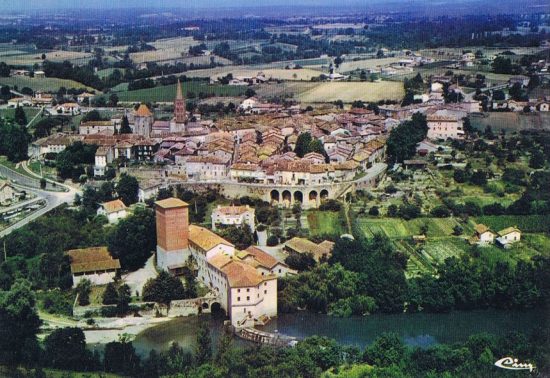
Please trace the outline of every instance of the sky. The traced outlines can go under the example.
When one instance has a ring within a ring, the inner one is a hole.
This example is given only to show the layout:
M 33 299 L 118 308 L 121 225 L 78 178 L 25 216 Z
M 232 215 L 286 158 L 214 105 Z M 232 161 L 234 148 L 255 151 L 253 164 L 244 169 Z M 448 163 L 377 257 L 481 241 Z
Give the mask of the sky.
M 240 7 L 245 6 L 249 7 L 266 6 L 335 6 L 334 0 L 263 0 L 259 1 L 245 0 L 0 0 L 0 9 L 9 10 L 52 9 L 96 8 L 101 9 L 124 8 L 183 8 L 187 7 L 194 8 L 223 7 Z M 359 5 L 368 3 L 371 4 L 383 2 L 383 0 L 338 0 L 338 6 L 344 6 Z

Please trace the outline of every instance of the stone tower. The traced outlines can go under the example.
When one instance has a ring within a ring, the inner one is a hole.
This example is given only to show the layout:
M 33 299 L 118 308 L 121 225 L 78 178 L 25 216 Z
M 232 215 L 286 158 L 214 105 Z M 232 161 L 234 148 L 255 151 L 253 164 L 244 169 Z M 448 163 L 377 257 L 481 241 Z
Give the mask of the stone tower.
M 183 266 L 186 262 L 190 254 L 188 247 L 189 232 L 188 209 L 188 204 L 176 198 L 170 198 L 156 202 L 156 220 L 157 242 L 156 254 L 158 267 L 168 271 L 175 271 Z
M 149 138 L 151 134 L 153 122 L 153 115 L 149 109 L 145 104 L 141 104 L 135 112 L 134 115 L 134 128 L 133 132 L 136 134 L 141 135 L 147 138 Z

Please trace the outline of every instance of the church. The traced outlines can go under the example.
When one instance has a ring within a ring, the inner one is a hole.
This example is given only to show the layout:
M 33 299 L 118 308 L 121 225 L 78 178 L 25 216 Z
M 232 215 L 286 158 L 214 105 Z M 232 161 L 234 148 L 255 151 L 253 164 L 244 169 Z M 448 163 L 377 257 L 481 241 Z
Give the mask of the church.
M 218 298 L 221 308 L 225 310 L 230 319 L 232 325 L 237 328 L 252 327 L 257 324 L 261 324 L 277 315 L 277 275 L 270 271 L 265 271 L 259 261 L 239 258 L 239 253 L 232 244 L 210 230 L 196 225 L 189 224 L 188 204 L 176 198 L 169 198 L 156 202 L 156 224 L 157 236 L 156 263 L 158 268 L 176 274 L 180 273 L 185 266 L 194 266 L 198 280 L 210 289 Z

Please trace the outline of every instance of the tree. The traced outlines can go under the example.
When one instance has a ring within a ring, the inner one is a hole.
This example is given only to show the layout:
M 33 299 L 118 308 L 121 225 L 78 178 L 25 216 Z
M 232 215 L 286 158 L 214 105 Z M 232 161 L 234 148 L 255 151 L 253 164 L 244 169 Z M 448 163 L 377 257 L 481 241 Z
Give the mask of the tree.
M 87 279 L 83 279 L 78 282 L 76 289 L 76 291 L 78 295 L 78 302 L 80 306 L 86 306 L 90 304 L 89 297 L 89 296 L 91 292 L 91 282 Z
M 195 362 L 196 366 L 199 366 L 209 362 L 212 358 L 212 344 L 209 327 L 207 321 L 202 321 L 199 326 L 197 333 L 197 343 L 195 351 Z
M 102 303 L 105 305 L 113 305 L 118 303 L 118 292 L 114 283 L 110 282 L 106 287 L 105 290 L 102 295 Z
M 99 111 L 94 109 L 94 110 L 91 111 L 86 113 L 83 118 L 82 120 L 83 122 L 94 121 L 99 121 L 103 120 L 103 119 Z
M 117 310 L 118 314 L 125 314 L 128 312 L 129 308 L 129 304 L 131 300 L 131 291 L 130 287 L 126 284 L 124 284 L 119 287 L 118 291 Z
M 486 185 L 487 183 L 487 176 L 485 172 L 481 170 L 477 170 L 472 174 L 470 178 L 470 182 L 475 185 L 482 186 Z
M 120 129 L 120 134 L 131 134 L 132 132 L 132 130 L 129 124 L 129 122 L 127 116 L 123 116 Z
M 536 148 L 532 150 L 531 155 L 529 161 L 529 167 L 534 169 L 538 169 L 543 168 L 545 163 L 545 159 L 544 155 L 540 150 Z
M 136 178 L 125 173 L 123 173 L 120 178 L 118 182 L 116 187 L 116 191 L 119 196 L 126 206 L 128 206 L 138 201 L 138 194 L 139 184 Z
M 137 375 L 140 365 L 140 360 L 136 353 L 132 343 L 122 339 L 121 341 L 108 343 L 105 345 L 104 356 L 104 365 L 105 371 L 133 376 Z
M 384 333 L 376 339 L 373 344 L 366 349 L 364 356 L 364 360 L 370 364 L 385 367 L 392 365 L 398 365 L 404 359 L 405 351 L 405 347 L 402 341 L 396 333 Z
M 506 74 L 513 74 L 513 69 L 512 71 L 513 66 L 510 59 L 500 56 L 498 56 L 493 60 L 492 65 L 493 70 L 495 73 Z
M 428 130 L 426 116 L 416 112 L 412 117 L 411 121 L 406 121 L 391 130 L 387 143 L 388 158 L 391 163 L 399 163 L 406 159 L 411 158 L 416 152 L 416 145 L 426 137 Z
M 38 332 L 41 322 L 38 316 L 35 306 L 36 300 L 29 281 L 22 279 L 18 279 L 11 287 L 9 291 L 0 291 L 0 363 L 10 365 L 15 365 L 19 363 L 27 363 L 32 364 L 36 362 L 38 347 L 36 336 Z
M 30 136 L 25 126 L 17 125 L 11 122 L 0 120 L 0 135 L 3 135 L 0 139 L 0 155 L 5 155 L 11 162 L 17 162 L 28 159 L 28 144 L 30 140 Z
M 373 206 L 369 209 L 368 213 L 369 215 L 374 216 L 378 216 L 379 214 L 379 208 L 377 206 Z
M 17 124 L 24 127 L 27 125 L 27 118 L 25 113 L 23 107 L 22 107 L 18 105 L 15 110 L 14 119 Z
M 221 228 L 218 232 L 223 238 L 229 241 L 234 244 L 237 249 L 242 250 L 247 248 L 254 243 L 254 236 L 248 224 L 241 225 L 243 226 L 232 225 L 225 227 Z
M 309 148 L 312 141 L 312 138 L 310 133 L 308 132 L 304 132 L 306 133 L 302 133 L 298 136 L 294 152 L 296 153 L 298 157 L 302 158 L 303 156 L 309 152 Z
M 116 107 L 119 101 L 119 98 L 117 94 L 115 93 L 114 93 L 110 95 L 109 100 L 109 105 L 112 107 Z
M 156 278 L 147 280 L 143 288 L 142 296 L 144 301 L 149 301 L 167 304 L 174 300 L 189 298 L 186 293 L 181 280 L 165 271 L 161 271 Z
M 252 97 L 256 95 L 256 91 L 251 88 L 248 88 L 245 92 L 245 96 L 248 98 Z
M 81 328 L 75 327 L 64 328 L 56 329 L 44 339 L 45 355 L 45 360 L 49 366 L 57 369 L 74 370 L 82 371 L 83 370 L 91 370 L 95 368 L 91 352 L 87 350 L 86 346 L 85 335 Z
M 121 220 L 112 230 L 107 236 L 108 246 L 113 255 L 120 260 L 123 269 L 131 271 L 141 268 L 149 257 L 151 257 L 151 251 L 155 250 L 156 246 L 156 235 L 155 216 L 153 210 L 147 209 L 137 208 L 133 215 Z

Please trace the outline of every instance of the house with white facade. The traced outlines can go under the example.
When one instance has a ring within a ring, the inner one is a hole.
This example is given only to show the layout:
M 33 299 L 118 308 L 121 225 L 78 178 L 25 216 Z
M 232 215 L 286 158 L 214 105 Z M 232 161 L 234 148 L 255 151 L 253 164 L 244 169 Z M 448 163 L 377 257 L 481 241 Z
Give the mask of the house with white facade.
M 100 204 L 97 211 L 97 215 L 102 215 L 107 217 L 110 223 L 115 223 L 122 219 L 127 217 L 128 213 L 126 205 L 119 199 L 114 200 L 106 202 Z
M 465 135 L 463 128 L 463 121 L 460 119 L 454 117 L 450 117 L 433 115 L 429 115 L 427 118 L 428 129 L 427 138 L 432 140 L 443 139 L 463 139 Z
M 92 248 L 76 249 L 64 252 L 69 256 L 71 271 L 73 278 L 73 287 L 76 287 L 81 280 L 88 279 L 94 285 L 104 285 L 113 281 L 120 267 L 120 263 L 118 259 L 113 259 L 106 247 L 90 247 Z
M 475 232 L 474 236 L 470 240 L 471 244 L 476 244 L 480 246 L 485 246 L 494 244 L 495 235 L 486 225 L 482 224 L 477 224 L 475 227 Z
M 212 212 L 211 218 L 212 224 L 212 229 L 216 230 L 219 225 L 225 226 L 232 225 L 236 225 L 241 226 L 247 224 L 253 233 L 255 230 L 255 209 L 250 207 L 249 205 L 241 206 L 224 206 L 218 205 Z
M 0 180 L 0 206 L 6 206 L 12 204 L 17 198 L 17 192 L 11 184 L 11 183 L 5 180 Z
M 499 245 L 506 249 L 510 247 L 521 240 L 521 231 L 516 227 L 509 227 L 502 230 L 498 231 L 498 236 L 496 240 Z

